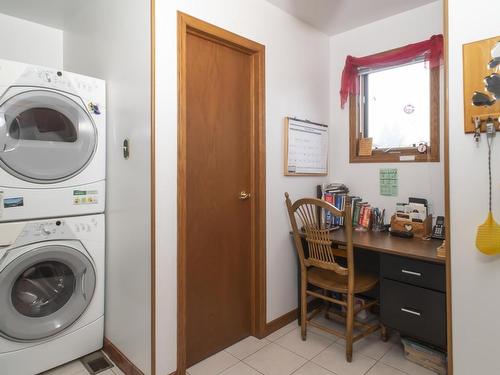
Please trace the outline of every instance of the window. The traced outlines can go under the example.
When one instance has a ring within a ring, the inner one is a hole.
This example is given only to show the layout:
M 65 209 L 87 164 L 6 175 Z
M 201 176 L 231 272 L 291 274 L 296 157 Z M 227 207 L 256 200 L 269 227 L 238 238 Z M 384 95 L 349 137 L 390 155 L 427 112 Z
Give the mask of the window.
M 439 161 L 439 68 L 429 69 L 428 64 L 422 58 L 409 63 L 382 69 L 359 69 L 360 87 L 360 95 L 350 95 L 350 156 L 351 162 L 388 162 L 411 161 Z M 371 156 L 360 156 L 359 144 L 361 138 L 372 138 L 372 149 Z

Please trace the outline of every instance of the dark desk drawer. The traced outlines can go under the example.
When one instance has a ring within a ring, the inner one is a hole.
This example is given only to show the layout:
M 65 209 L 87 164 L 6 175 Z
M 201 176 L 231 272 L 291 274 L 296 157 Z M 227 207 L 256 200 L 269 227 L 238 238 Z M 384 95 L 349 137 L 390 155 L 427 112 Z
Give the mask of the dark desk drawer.
M 380 316 L 382 324 L 398 330 L 403 333 L 442 348 L 446 348 L 446 299 L 444 293 L 439 292 L 417 287 L 392 280 L 381 279 L 381 291 Z
M 445 268 L 443 264 L 432 263 L 409 258 L 402 257 L 383 254 L 381 261 L 381 277 L 400 281 L 414 285 L 445 292 L 446 291 L 445 272 Z

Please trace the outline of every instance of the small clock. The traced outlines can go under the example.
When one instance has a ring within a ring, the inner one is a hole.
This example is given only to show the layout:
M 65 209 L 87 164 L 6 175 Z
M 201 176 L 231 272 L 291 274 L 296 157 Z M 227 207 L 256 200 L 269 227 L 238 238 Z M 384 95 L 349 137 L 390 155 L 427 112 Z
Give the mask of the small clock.
M 419 153 L 426 153 L 427 151 L 427 144 L 425 143 L 420 143 L 419 145 L 418 143 L 417 149 Z

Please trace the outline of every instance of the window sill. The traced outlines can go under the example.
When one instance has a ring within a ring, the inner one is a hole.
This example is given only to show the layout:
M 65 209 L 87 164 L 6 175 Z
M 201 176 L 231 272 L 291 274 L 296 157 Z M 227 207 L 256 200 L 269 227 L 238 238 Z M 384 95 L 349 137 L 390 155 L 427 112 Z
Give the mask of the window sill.
M 387 152 L 383 149 L 373 150 L 372 155 L 368 156 L 350 155 L 350 163 L 400 163 L 423 162 L 439 162 L 440 160 L 439 155 L 434 155 L 430 148 L 427 153 L 420 153 L 414 148 L 407 148 L 401 149 L 392 149 Z

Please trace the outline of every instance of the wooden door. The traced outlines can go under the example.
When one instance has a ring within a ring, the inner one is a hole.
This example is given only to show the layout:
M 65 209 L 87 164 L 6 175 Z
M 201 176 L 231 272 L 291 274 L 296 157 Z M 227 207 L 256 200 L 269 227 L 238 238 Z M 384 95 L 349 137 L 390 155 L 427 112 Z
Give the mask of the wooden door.
M 238 49 L 197 34 L 188 33 L 186 39 L 186 271 L 186 338 L 187 366 L 191 365 L 225 348 L 250 335 L 251 331 L 252 229 L 252 197 L 241 199 L 240 192 L 251 193 L 252 95 L 252 57 Z

